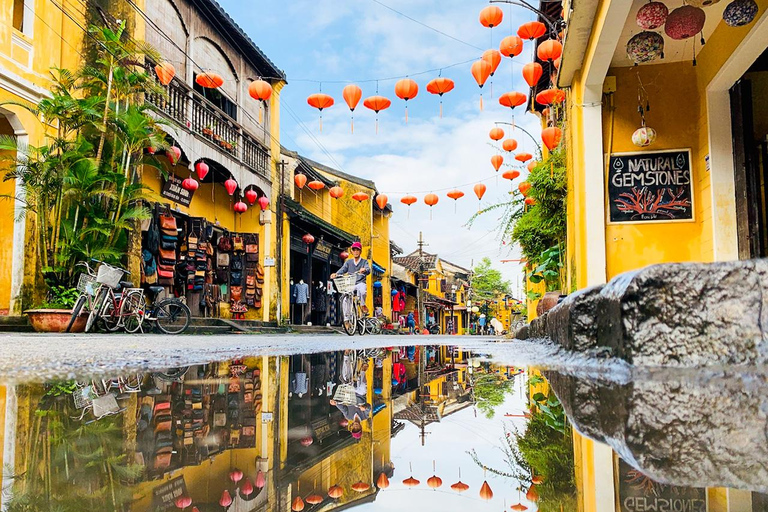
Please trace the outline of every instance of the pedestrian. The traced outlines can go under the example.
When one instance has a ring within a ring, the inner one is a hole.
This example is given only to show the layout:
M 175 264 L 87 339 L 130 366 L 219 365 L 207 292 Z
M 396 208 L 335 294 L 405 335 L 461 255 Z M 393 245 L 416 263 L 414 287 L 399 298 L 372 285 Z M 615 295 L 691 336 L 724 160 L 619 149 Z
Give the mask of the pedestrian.
M 414 312 L 410 311 L 407 318 L 407 325 L 409 330 L 409 334 L 414 334 L 415 326 L 416 326 L 415 321 Z

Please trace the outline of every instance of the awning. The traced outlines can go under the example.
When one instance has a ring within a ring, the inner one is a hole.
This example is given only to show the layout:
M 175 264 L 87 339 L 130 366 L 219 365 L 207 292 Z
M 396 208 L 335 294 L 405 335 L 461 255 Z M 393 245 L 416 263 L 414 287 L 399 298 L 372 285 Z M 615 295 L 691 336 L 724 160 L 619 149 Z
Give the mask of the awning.
M 386 273 L 386 269 L 374 261 L 372 263 L 372 269 L 374 274 L 383 275 Z

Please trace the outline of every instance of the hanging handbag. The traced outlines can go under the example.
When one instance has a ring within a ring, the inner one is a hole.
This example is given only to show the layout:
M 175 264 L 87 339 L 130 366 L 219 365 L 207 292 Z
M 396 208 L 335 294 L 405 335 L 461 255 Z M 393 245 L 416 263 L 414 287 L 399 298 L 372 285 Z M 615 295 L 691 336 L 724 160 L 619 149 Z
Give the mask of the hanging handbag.
M 155 276 L 157 269 L 156 263 L 153 255 L 148 249 L 142 250 L 143 266 L 144 274 L 147 276 Z
M 159 246 L 160 246 L 160 231 L 156 221 L 154 217 L 152 217 L 149 229 L 146 235 L 146 247 L 152 254 L 156 254 Z
M 242 296 L 242 286 L 231 286 L 230 289 L 230 297 L 232 302 L 237 302 L 241 300 Z
M 249 287 L 253 287 L 255 288 L 256 281 L 255 276 L 251 275 L 248 275 L 246 278 L 246 285 Z
M 232 251 L 232 243 L 230 237 L 225 233 L 219 237 L 218 242 L 218 247 L 219 251 L 228 252 Z
M 198 244 L 198 238 L 195 234 L 190 234 L 188 238 L 188 250 L 191 251 L 197 250 Z
M 233 251 L 243 251 L 245 250 L 244 241 L 242 236 L 234 236 L 232 240 Z
M 258 245 L 256 244 L 246 244 L 245 248 L 245 252 L 248 253 L 258 253 Z
M 160 216 L 160 225 L 161 229 L 166 230 L 172 230 L 175 232 L 177 229 L 177 225 L 175 217 L 168 215 L 164 214 Z
M 221 284 L 226 284 L 228 281 L 228 270 L 225 268 L 220 268 L 216 270 L 216 281 Z
M 242 271 L 243 269 L 243 262 L 241 258 L 239 257 L 235 257 L 230 260 L 230 264 L 231 270 L 236 271 Z
M 176 255 L 175 251 L 171 250 L 168 250 L 161 248 L 159 252 L 160 258 L 164 260 L 169 260 L 175 263 L 176 259 Z
M 229 253 L 223 252 L 219 251 L 221 252 L 218 252 L 216 257 L 217 267 L 220 268 L 224 267 L 228 267 L 230 263 L 230 257 Z
M 234 286 L 236 285 L 241 287 L 242 283 L 242 273 L 240 272 L 232 272 L 230 275 L 230 284 Z
M 158 274 L 159 278 L 164 279 L 173 279 L 174 275 L 174 271 L 165 270 L 161 268 L 158 268 Z

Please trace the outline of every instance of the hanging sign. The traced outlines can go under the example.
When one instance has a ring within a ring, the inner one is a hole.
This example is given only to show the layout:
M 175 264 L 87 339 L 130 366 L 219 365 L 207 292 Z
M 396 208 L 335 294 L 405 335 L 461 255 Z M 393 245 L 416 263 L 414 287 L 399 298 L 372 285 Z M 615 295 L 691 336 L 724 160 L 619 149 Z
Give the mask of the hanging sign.
M 654 481 L 633 468 L 619 458 L 619 490 L 620 512 L 675 511 L 706 512 L 707 508 L 706 499 L 706 489 L 698 488 L 681 487 L 663 484 Z
M 161 192 L 161 196 L 186 207 L 190 205 L 194 191 L 189 190 L 182 188 L 182 182 L 183 180 L 173 174 L 169 174 L 163 185 Z
M 159 511 L 164 511 L 176 509 L 175 500 L 180 497 L 188 495 L 184 477 L 180 476 L 164 483 L 154 488 L 153 493 L 152 506 L 152 510 Z
M 693 203 L 691 158 L 689 149 L 652 152 L 645 151 L 641 152 L 611 154 L 609 160 L 607 183 L 609 219 L 610 223 L 631 223 L 689 221 L 693 221 Z
M 323 259 L 327 260 L 330 256 L 332 250 L 332 246 L 325 241 L 320 239 L 316 245 L 313 255 L 319 259 Z

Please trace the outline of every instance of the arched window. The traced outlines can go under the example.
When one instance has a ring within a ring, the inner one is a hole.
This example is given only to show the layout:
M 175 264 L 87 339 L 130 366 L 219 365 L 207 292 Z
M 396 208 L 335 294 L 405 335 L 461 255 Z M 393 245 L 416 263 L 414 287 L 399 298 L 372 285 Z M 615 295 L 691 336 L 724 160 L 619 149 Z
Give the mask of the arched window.
M 233 119 L 237 121 L 238 79 L 230 62 L 218 46 L 207 38 L 199 37 L 194 40 L 194 61 L 202 66 L 206 66 L 205 71 L 214 71 L 223 77 L 224 83 L 219 89 L 206 89 L 194 83 L 195 90 Z M 203 70 L 195 69 L 195 76 Z

